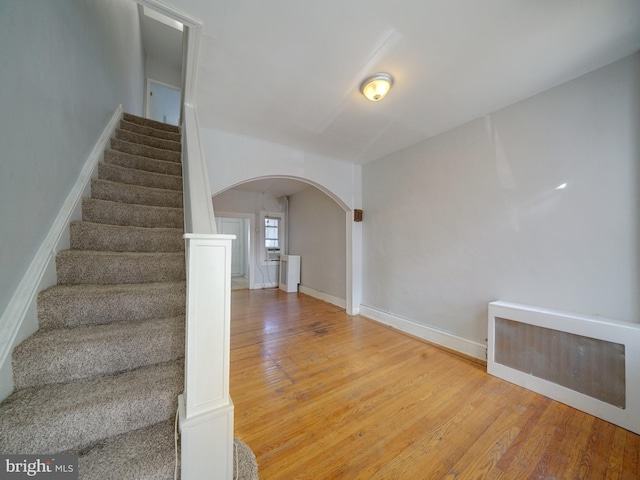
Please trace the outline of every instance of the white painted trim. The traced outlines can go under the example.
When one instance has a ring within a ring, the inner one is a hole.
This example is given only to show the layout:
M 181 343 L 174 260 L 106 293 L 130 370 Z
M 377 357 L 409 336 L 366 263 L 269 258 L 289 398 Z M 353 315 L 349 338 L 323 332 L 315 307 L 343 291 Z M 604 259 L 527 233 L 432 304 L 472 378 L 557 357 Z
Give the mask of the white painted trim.
M 230 404 L 229 389 L 230 336 L 231 246 L 234 235 L 220 235 L 184 233 L 187 280 L 185 375 L 185 412 L 186 420 Z M 215 369 L 208 368 L 215 364 Z
M 362 285 L 362 223 L 353 221 L 353 210 L 348 210 L 345 212 L 346 218 L 346 311 L 348 315 L 358 315 L 361 307 Z M 354 208 L 361 208 L 360 203 L 356 203 Z
M 81 220 L 81 200 L 89 191 L 91 178 L 97 176 L 97 167 L 105 149 L 122 116 L 123 106 L 119 105 L 94 146 L 52 225 L 11 299 L 0 320 L 2 327 L 0 338 L 4 340 L 0 345 L 0 375 L 2 379 L 0 386 L 0 398 L 5 398 L 13 389 L 13 382 L 11 370 L 11 353 L 14 346 L 35 332 L 38 328 L 37 311 L 37 298 L 38 292 L 56 283 L 55 270 L 55 256 L 59 251 L 69 247 L 69 225 L 72 220 Z
M 183 480 L 196 480 L 214 475 L 218 478 L 230 480 L 232 476 L 233 442 L 233 406 L 229 393 L 231 257 L 231 243 L 234 235 L 217 235 L 208 173 L 202 150 L 197 114 L 194 106 L 188 103 L 186 94 L 182 117 L 184 133 L 182 154 L 185 218 L 185 248 L 187 283 L 185 361 L 185 388 L 181 406 L 181 460 Z M 195 424 L 190 422 L 197 417 L 206 418 L 206 422 Z M 194 53 L 188 56 L 188 64 L 195 65 Z M 188 81 L 185 85 L 185 92 L 190 89 Z
M 163 3 L 157 0 L 135 0 L 140 4 L 157 11 L 170 18 L 178 21 L 188 28 L 184 31 L 183 66 L 184 83 L 183 85 L 184 93 L 182 102 L 188 104 L 193 104 L 195 96 L 195 87 L 198 57 L 198 53 L 200 41 L 202 22 L 194 17 L 190 16 L 171 6 Z
M 233 457 L 234 406 L 231 401 L 227 405 L 187 419 L 184 395 L 179 395 L 178 402 L 179 425 L 181 436 L 181 479 L 192 479 L 217 478 L 227 480 L 231 480 L 233 476 Z
M 288 220 L 285 212 L 277 212 L 262 210 L 259 213 L 258 233 L 256 234 L 259 259 L 258 257 L 257 262 L 261 266 L 269 267 L 275 265 L 279 267 L 279 260 L 267 261 L 267 250 L 265 246 L 265 220 L 267 217 L 274 218 L 278 218 L 282 225 L 279 229 L 279 234 L 278 232 L 281 253 L 288 251 L 288 246 L 286 242 L 286 235 Z
M 360 310 L 360 315 L 400 330 L 404 332 L 469 356 L 485 361 L 486 359 L 487 346 L 481 343 L 471 340 L 425 325 L 394 315 L 390 313 L 381 311 L 369 306 L 361 305 Z
M 253 289 L 277 289 L 279 284 L 275 283 L 265 283 L 259 284 L 261 283 L 256 283 L 250 288 Z
M 346 300 L 342 299 L 318 290 L 299 284 L 299 292 L 321 300 L 339 307 L 345 309 L 346 309 Z
M 197 113 L 195 107 L 185 104 L 183 111 L 183 139 L 182 154 L 184 190 L 183 194 L 185 211 L 185 232 L 190 233 L 213 234 L 217 233 L 211 197 L 211 192 L 207 167 L 202 150 Z
M 357 279 L 354 275 L 354 234 L 353 209 L 346 208 L 345 211 L 345 231 L 346 235 L 345 242 L 346 280 L 346 290 L 345 294 L 346 298 L 345 307 L 347 315 L 356 315 L 355 311 L 359 308 L 359 304 L 354 297 L 357 290 L 356 285 Z M 361 242 L 358 247 L 362 246 Z
M 500 301 L 490 302 L 488 308 L 488 350 L 487 369 L 488 373 L 588 413 L 631 431 L 640 434 L 640 382 L 637 377 L 640 366 L 640 324 L 627 322 L 545 308 Z M 545 328 L 625 345 L 626 408 L 623 409 L 600 400 L 532 375 L 495 362 L 495 320 L 498 317 Z

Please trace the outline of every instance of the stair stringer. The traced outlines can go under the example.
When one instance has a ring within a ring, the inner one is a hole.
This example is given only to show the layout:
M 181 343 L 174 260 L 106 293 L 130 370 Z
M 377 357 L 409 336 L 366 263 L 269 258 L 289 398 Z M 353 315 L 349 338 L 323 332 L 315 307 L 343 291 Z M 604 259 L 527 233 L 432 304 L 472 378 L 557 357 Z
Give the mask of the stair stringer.
M 11 299 L 0 320 L 0 402 L 12 393 L 14 387 L 11 354 L 15 346 L 38 330 L 37 307 L 37 297 L 39 292 L 57 283 L 55 260 L 58 252 L 69 248 L 70 242 L 69 222 L 82 219 L 82 198 L 90 195 L 91 179 L 98 176 L 98 165 L 110 139 L 114 134 L 123 114 L 123 108 L 120 104 L 112 116 L 87 158 L 83 167 L 53 223 Z

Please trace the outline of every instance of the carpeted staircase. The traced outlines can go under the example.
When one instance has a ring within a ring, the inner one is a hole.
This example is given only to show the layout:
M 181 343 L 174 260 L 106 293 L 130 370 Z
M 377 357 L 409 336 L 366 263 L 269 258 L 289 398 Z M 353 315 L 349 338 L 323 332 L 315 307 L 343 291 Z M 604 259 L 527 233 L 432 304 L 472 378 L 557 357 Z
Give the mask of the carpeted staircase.
M 173 479 L 175 466 L 174 427 L 178 396 L 183 390 L 185 326 L 185 266 L 183 232 L 181 137 L 180 128 L 125 114 L 99 166 L 99 176 L 91 182 L 91 198 L 82 199 L 82 220 L 70 224 L 70 250 L 60 251 L 56 258 L 57 285 L 40 292 L 38 299 L 39 331 L 15 348 L 13 353 L 14 391 L 0 406 L 0 453 L 32 454 L 78 453 L 80 479 Z M 240 478 L 257 478 L 257 467 L 252 451 L 240 442 L 242 457 L 238 464 Z
M 58 284 L 41 292 L 38 298 L 39 331 L 15 348 L 13 353 L 14 391 L 0 406 L 0 452 L 27 454 L 79 453 L 80 479 L 171 479 L 174 475 L 174 422 L 178 396 L 183 390 L 185 286 L 180 130 L 175 127 L 125 114 L 99 166 L 99 176 L 91 183 L 91 198 L 83 199 L 82 220 L 69 225 L 71 249 L 59 252 L 56 258 Z

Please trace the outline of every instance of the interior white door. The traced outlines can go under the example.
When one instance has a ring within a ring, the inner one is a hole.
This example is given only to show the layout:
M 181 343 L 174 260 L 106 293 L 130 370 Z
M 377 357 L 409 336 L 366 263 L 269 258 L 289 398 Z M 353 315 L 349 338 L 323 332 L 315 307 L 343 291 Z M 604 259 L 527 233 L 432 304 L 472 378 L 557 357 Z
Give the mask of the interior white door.
M 239 275 L 241 276 L 245 274 L 245 260 L 244 256 L 245 246 L 244 224 L 243 219 L 222 217 L 223 218 L 216 218 L 219 233 L 235 235 L 236 239 L 232 243 L 231 275 Z
M 174 125 L 178 125 L 180 120 L 180 112 L 181 90 L 177 88 L 149 79 L 148 80 L 147 109 L 147 118 Z

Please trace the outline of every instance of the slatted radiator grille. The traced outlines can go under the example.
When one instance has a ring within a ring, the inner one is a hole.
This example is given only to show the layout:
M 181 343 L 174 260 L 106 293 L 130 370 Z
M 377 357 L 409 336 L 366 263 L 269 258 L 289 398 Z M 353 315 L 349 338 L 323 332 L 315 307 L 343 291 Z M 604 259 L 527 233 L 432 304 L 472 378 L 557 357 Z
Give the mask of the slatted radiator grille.
M 640 434 L 640 325 L 504 302 L 491 302 L 489 306 L 489 337 L 487 369 L 489 373 L 587 412 Z
M 496 317 L 495 362 L 576 391 L 624 409 L 626 404 L 625 391 L 625 346 L 614 342 L 610 342 Z

